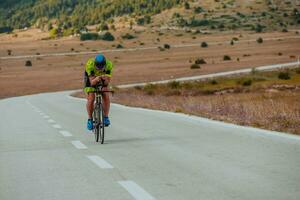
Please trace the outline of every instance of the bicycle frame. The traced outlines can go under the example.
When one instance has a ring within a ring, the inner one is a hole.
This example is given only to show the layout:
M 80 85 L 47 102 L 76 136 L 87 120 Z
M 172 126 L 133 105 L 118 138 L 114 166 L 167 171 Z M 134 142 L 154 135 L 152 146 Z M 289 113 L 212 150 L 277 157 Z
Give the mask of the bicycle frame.
M 102 145 L 104 142 L 104 130 L 105 126 L 103 122 L 104 114 L 102 96 L 105 92 L 114 92 L 112 91 L 103 91 L 103 85 L 100 85 L 96 86 L 95 97 L 96 95 L 96 101 L 95 101 L 93 114 L 94 128 L 95 138 L 96 142 L 98 142 L 100 136 L 100 141 Z

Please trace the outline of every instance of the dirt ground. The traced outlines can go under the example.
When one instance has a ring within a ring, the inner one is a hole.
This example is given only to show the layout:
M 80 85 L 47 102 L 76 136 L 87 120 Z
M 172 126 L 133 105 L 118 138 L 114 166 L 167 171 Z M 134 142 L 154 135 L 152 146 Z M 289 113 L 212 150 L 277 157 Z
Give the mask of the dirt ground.
M 52 40 L 47 40 L 48 34 L 35 29 L 31 29 L 26 31 L 0 35 L 0 98 L 10 97 L 44 92 L 48 92 L 82 88 L 82 77 L 86 60 L 95 55 L 96 51 L 111 50 L 122 50 L 104 53 L 114 63 L 113 80 L 114 85 L 139 82 L 144 82 L 196 75 L 247 68 L 270 64 L 293 62 L 300 56 L 300 35 L 293 31 L 286 33 L 277 32 L 273 33 L 221 33 L 210 35 L 189 33 L 177 31 L 150 31 L 146 30 L 138 31 L 127 31 L 137 37 L 131 40 L 122 40 L 120 32 L 112 32 L 116 38 L 115 42 L 95 41 L 80 41 L 78 37 L 71 37 Z M 72 56 L 47 56 L 31 58 L 16 58 L 15 56 L 29 55 L 40 56 L 47 54 L 66 53 L 80 53 Z M 197 58 L 203 58 L 208 64 L 201 65 L 201 69 L 191 69 L 190 67 Z M 155 47 L 148 50 L 125 50 L 129 48 L 144 48 L 146 47 Z M 235 45 L 229 45 L 233 37 L 239 38 Z M 262 37 L 265 41 L 260 45 L 256 41 L 257 37 Z M 166 43 L 172 47 L 162 51 L 158 47 L 163 47 Z M 223 55 L 230 55 L 231 61 L 223 61 Z M 199 45 L 204 41 L 208 43 L 208 48 L 203 48 Z M 33 63 L 31 67 L 24 66 L 27 59 Z M 196 46 L 179 47 L 175 48 L 176 45 L 189 45 L 194 44 Z M 117 44 L 122 44 L 123 49 L 116 49 Z M 85 52 L 90 52 L 90 54 L 80 54 Z M 10 49 L 11 55 L 7 54 Z

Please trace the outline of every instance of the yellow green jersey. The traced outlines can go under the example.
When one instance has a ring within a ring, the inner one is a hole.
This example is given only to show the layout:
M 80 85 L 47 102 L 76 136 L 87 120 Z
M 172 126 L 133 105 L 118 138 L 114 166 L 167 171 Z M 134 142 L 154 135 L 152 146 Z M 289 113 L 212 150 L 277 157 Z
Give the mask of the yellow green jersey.
M 95 90 L 95 89 L 91 84 L 89 78 L 89 77 L 94 76 L 100 76 L 104 75 L 105 76 L 112 77 L 112 75 L 113 65 L 111 61 L 107 60 L 105 66 L 104 65 L 103 69 L 97 69 L 95 65 L 95 60 L 96 59 L 92 58 L 88 60 L 85 67 L 84 82 L 84 91 L 87 93 L 96 91 Z

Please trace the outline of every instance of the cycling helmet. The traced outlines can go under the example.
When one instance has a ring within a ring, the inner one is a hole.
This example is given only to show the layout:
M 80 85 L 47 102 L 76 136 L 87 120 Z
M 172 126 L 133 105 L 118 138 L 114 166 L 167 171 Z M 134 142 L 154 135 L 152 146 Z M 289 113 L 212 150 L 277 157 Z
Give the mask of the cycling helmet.
M 106 58 L 103 56 L 105 55 L 99 54 L 97 56 L 96 54 L 95 61 L 95 65 L 97 69 L 103 69 L 105 67 L 106 63 Z

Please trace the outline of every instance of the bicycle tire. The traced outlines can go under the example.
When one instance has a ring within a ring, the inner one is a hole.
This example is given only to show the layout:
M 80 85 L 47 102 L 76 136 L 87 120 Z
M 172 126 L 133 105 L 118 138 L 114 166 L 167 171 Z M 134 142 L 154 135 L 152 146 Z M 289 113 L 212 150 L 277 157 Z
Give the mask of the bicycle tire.
M 103 104 L 101 104 L 101 115 L 99 112 L 99 114 L 101 117 L 99 129 L 100 137 L 100 141 L 102 145 L 104 142 L 104 128 L 105 130 L 104 119 L 103 121 L 104 117 L 104 113 Z
M 98 142 L 99 142 L 100 127 L 99 125 L 100 117 L 99 106 L 97 105 L 95 105 L 95 108 L 93 114 L 94 129 L 95 141 Z

